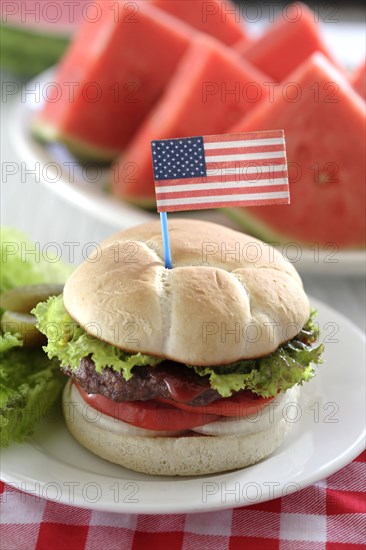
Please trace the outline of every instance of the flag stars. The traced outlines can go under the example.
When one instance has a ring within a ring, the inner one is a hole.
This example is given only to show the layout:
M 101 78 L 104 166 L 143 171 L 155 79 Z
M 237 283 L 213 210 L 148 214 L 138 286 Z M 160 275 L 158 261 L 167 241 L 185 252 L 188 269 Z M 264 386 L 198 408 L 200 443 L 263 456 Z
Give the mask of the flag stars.
M 199 137 L 195 138 L 181 138 L 174 140 L 165 140 L 152 142 L 152 151 L 154 174 L 154 178 L 156 181 L 164 179 L 165 180 L 173 178 L 185 178 L 198 177 L 206 174 L 206 168 L 203 143 L 203 138 Z

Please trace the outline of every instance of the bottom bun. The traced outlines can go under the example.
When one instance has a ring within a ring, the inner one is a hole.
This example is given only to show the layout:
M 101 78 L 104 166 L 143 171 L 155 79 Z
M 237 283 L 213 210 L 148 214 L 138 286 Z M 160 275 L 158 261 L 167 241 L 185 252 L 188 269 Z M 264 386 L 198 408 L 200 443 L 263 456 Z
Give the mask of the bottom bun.
M 190 476 L 217 473 L 246 467 L 255 463 L 268 456 L 282 444 L 293 423 L 286 415 L 266 429 L 246 435 L 214 436 L 206 436 L 190 433 L 186 435 L 163 437 L 147 437 L 121 434 L 115 429 L 119 421 L 98 413 L 91 420 L 83 407 L 91 409 L 87 404 L 76 403 L 71 394 L 72 383 L 68 382 L 63 394 L 63 406 L 66 425 L 73 436 L 84 446 L 95 454 L 111 462 L 139 472 L 156 475 L 181 476 Z M 295 388 L 291 403 L 297 404 L 299 388 Z

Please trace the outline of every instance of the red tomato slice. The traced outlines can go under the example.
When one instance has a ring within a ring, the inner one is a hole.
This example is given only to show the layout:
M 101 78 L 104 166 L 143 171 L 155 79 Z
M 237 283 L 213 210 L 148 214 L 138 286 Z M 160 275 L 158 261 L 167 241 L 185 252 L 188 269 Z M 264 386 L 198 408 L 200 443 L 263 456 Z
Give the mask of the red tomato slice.
M 192 412 L 181 410 L 168 404 L 160 403 L 156 400 L 145 401 L 125 402 L 117 403 L 101 395 L 95 394 L 87 394 L 78 384 L 74 382 L 83 399 L 86 403 L 102 413 L 135 426 L 147 429 L 172 431 L 187 430 L 215 421 L 219 418 L 219 414 L 211 414 L 207 415 L 205 411 L 201 412 Z
M 194 413 L 201 415 L 216 415 L 228 417 L 244 417 L 249 415 L 258 413 L 261 409 L 271 401 L 274 397 L 265 398 L 256 395 L 249 391 L 244 390 L 228 398 L 220 399 L 210 404 L 203 406 L 193 406 L 186 404 L 172 401 L 168 399 L 162 398 L 157 399 L 159 402 L 173 406 L 183 411 Z

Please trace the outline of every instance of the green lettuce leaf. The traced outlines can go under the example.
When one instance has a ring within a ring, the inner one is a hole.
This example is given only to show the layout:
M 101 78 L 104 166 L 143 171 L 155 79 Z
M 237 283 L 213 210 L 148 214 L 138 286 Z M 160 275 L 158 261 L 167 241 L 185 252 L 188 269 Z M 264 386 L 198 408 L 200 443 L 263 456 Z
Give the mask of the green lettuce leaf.
M 37 422 L 57 399 L 65 383 L 66 377 L 60 372 L 59 364 L 56 360 L 50 361 L 41 349 L 24 350 L 19 336 L 8 334 L 0 335 L 0 353 L 1 357 L 0 372 L 0 446 L 5 447 L 12 441 L 22 442 L 32 433 Z
M 285 391 L 296 384 L 300 384 L 311 379 L 315 373 L 311 363 L 317 364 L 321 362 L 320 356 L 323 351 L 323 344 L 314 349 L 295 355 L 284 347 L 279 348 L 269 356 L 253 361 L 246 361 L 238 362 L 229 369 L 206 368 L 191 367 L 201 376 L 209 375 L 211 387 L 217 390 L 222 397 L 230 397 L 233 392 L 243 389 L 248 389 L 257 394 L 264 397 L 276 396 L 279 391 Z
M 309 344 L 315 342 L 319 336 L 319 328 L 315 320 L 317 311 L 313 310 L 307 323 L 295 338 L 279 347 L 276 351 L 265 357 L 253 360 L 241 361 L 228 366 L 216 367 L 199 367 L 191 366 L 199 376 L 209 376 L 211 387 L 218 391 L 222 397 L 230 397 L 235 390 L 247 389 L 263 397 L 277 396 L 278 391 L 285 391 L 297 384 L 301 385 L 310 379 L 316 374 L 312 365 L 317 365 L 322 363 L 321 355 L 325 349 L 323 344 L 313 349 Z
M 28 285 L 41 283 L 63 283 L 67 278 L 71 272 L 72 268 L 61 261 L 58 261 L 56 256 L 52 256 L 51 253 L 47 253 L 47 259 L 42 253 L 42 249 L 35 243 L 31 243 L 25 234 L 15 229 L 7 227 L 0 227 L 0 239 L 1 243 L 0 254 L 0 293 L 18 286 Z
M 15 347 L 20 347 L 24 344 L 23 343 L 19 334 L 17 334 L 5 333 L 4 335 L 0 335 L 0 357 L 2 357 L 4 353 Z
M 5 333 L 0 335 L 0 446 L 6 446 L 12 441 L 23 442 L 33 431 L 36 423 L 46 411 L 57 399 L 67 379 L 60 371 L 58 360 L 49 360 L 42 349 L 23 349 L 20 335 L 16 334 Z M 2 227 L 0 231 L 1 246 L 0 251 L 0 293 L 14 288 L 18 286 L 42 283 L 63 283 L 70 273 L 72 268 L 48 254 L 47 259 L 42 255 L 42 251 L 37 244 L 31 243 L 23 233 L 15 229 Z
M 47 302 L 39 303 L 33 311 L 37 319 L 37 328 L 47 336 L 48 342 L 44 349 L 50 359 L 57 357 L 63 367 L 69 366 L 73 371 L 78 368 L 82 358 L 90 355 L 93 360 L 97 372 L 101 372 L 107 366 L 122 374 L 126 381 L 133 376 L 132 370 L 135 366 L 156 365 L 164 360 L 163 359 L 140 353 L 131 354 L 98 339 L 86 333 L 78 324 L 73 321 L 64 308 L 62 295 L 57 297 L 51 297 Z

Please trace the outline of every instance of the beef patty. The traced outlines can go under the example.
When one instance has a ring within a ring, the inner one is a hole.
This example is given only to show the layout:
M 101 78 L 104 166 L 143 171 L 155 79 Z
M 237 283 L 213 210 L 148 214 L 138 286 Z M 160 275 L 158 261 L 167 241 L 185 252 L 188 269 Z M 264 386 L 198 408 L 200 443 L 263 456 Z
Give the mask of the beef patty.
M 170 399 L 174 398 L 174 393 L 177 389 L 179 394 L 188 396 L 183 401 L 193 406 L 204 406 L 221 398 L 220 394 L 215 390 L 211 388 L 208 376 L 201 377 L 192 369 L 171 361 L 165 361 L 154 367 L 142 366 L 134 366 L 132 379 L 126 381 L 121 374 L 106 366 L 101 373 L 96 372 L 93 360 L 89 357 L 84 357 L 81 361 L 79 367 L 73 371 L 68 367 L 63 368 L 63 372 L 78 382 L 84 391 L 90 394 L 100 394 L 116 402 L 137 401 L 145 401 L 161 397 Z

